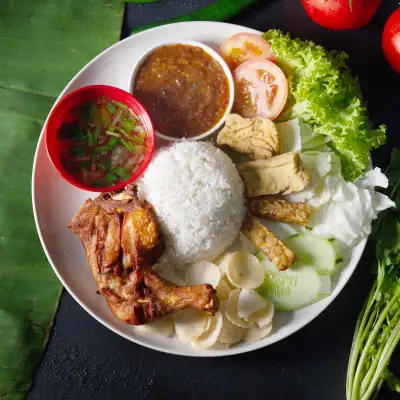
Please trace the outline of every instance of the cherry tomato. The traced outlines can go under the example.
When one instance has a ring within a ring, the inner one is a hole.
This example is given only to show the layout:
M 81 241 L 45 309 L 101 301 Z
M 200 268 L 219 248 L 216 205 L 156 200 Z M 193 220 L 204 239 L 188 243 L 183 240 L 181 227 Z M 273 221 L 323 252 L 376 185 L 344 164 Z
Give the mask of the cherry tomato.
M 270 61 L 262 58 L 258 58 L 244 62 L 234 71 L 235 91 L 235 99 L 233 109 L 234 111 L 244 117 L 252 117 L 261 116 L 272 120 L 278 117 L 285 105 L 288 94 L 288 86 L 286 78 L 283 72 L 277 65 Z
M 382 39 L 382 46 L 384 54 L 387 60 L 393 69 L 398 73 L 400 73 L 400 8 L 393 12 L 387 21 L 384 27 Z
M 382 0 L 352 0 L 352 5 L 350 8 L 350 0 L 302 0 L 302 3 L 309 17 L 316 23 L 326 28 L 337 30 L 342 30 L 360 28 L 368 23 L 377 10 Z
M 263 39 L 260 35 L 249 33 L 240 33 L 235 35 L 234 35 L 224 41 L 220 48 L 220 53 L 231 69 L 234 69 L 247 60 L 258 57 L 266 58 L 272 61 L 275 61 L 275 56 L 269 43 Z

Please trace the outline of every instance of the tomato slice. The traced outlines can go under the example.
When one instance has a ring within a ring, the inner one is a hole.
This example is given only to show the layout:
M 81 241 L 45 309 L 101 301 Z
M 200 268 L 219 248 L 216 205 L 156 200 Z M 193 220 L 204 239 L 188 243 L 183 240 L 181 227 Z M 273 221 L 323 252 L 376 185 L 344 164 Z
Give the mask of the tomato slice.
M 259 35 L 250 33 L 239 33 L 228 38 L 220 47 L 220 53 L 231 69 L 235 69 L 242 63 L 248 60 L 260 57 L 273 61 L 275 61 L 276 58 L 269 43 Z
M 281 69 L 275 64 L 268 60 L 258 58 L 244 62 L 234 71 L 235 91 L 235 99 L 233 107 L 233 111 L 244 117 L 249 118 L 259 116 L 273 120 L 279 116 L 283 109 L 287 100 L 288 92 L 288 86 L 286 78 Z

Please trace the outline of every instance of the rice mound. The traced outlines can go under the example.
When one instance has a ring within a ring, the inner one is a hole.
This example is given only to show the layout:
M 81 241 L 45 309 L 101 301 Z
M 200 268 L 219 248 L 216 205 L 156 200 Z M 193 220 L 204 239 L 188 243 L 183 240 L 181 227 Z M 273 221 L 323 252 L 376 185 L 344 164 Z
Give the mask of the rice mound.
M 155 155 L 144 175 L 140 187 L 140 192 L 154 207 L 166 245 L 166 250 L 162 261 L 184 264 L 202 260 L 212 260 L 221 254 L 236 238 L 245 215 L 244 186 L 235 166 L 228 156 L 220 150 L 208 143 L 192 141 L 182 141 L 161 150 Z

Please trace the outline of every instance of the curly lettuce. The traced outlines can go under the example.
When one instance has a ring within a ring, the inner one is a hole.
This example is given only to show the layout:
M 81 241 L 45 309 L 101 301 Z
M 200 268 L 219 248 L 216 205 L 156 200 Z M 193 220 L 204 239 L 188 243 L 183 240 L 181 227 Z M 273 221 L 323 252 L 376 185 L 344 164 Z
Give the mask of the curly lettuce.
M 385 136 L 386 127 L 381 125 L 377 129 L 373 129 L 363 102 L 358 80 L 351 75 L 345 61 L 348 56 L 343 52 L 329 51 L 311 41 L 303 41 L 299 39 L 292 39 L 289 34 L 285 34 L 278 30 L 270 30 L 262 36 L 270 43 L 277 58 L 277 63 L 283 70 L 288 80 L 290 92 L 288 101 L 280 120 L 285 121 L 296 117 L 310 125 L 316 133 L 332 137 L 331 145 L 341 158 L 342 174 L 346 180 L 352 181 L 363 173 L 369 164 L 369 156 L 370 150 L 378 147 L 385 143 Z

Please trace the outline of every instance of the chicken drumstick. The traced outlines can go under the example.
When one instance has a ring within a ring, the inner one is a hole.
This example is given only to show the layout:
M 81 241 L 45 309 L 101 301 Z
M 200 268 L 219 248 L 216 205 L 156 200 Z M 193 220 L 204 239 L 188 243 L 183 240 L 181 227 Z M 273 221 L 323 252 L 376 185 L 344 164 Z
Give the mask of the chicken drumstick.
M 99 291 L 105 298 L 113 314 L 126 323 L 136 325 L 144 324 L 173 311 L 185 308 L 192 308 L 213 313 L 218 312 L 219 305 L 215 290 L 208 284 L 184 287 L 175 285 L 159 277 L 151 268 L 163 253 L 164 247 L 161 241 L 156 217 L 152 206 L 146 202 L 142 205 L 138 201 L 135 186 L 130 185 L 124 191 L 102 194 L 93 200 L 87 200 L 68 226 L 81 240 L 86 252 L 88 261 Z

